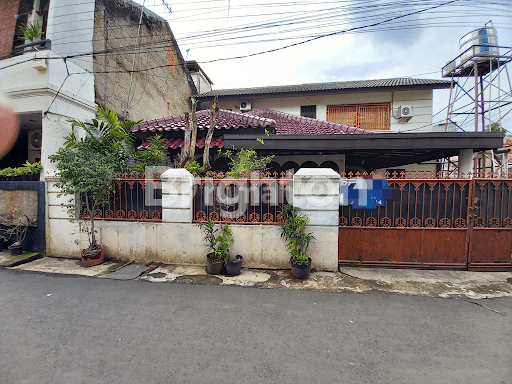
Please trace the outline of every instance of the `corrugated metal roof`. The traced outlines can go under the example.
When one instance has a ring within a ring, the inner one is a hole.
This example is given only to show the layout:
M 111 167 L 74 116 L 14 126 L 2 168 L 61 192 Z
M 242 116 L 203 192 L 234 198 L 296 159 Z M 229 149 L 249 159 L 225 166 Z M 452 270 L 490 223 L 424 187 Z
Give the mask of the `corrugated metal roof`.
M 295 85 L 245 88 L 214 90 L 195 96 L 198 98 L 205 98 L 217 96 L 244 96 L 255 95 L 276 94 L 291 93 L 314 92 L 363 89 L 372 88 L 402 87 L 426 86 L 433 89 L 440 88 L 450 88 L 451 81 L 443 80 L 422 79 L 402 78 L 395 78 L 393 79 L 370 80 L 356 81 L 335 82 L 321 83 L 311 83 Z

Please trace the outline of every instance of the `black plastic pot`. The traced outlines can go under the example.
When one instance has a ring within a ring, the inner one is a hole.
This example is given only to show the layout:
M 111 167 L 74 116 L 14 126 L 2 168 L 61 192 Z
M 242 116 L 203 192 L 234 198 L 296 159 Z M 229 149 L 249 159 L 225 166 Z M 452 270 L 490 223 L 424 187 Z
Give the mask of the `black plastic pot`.
M 17 256 L 22 254 L 23 252 L 23 245 L 12 246 L 12 245 L 7 248 L 10 250 L 11 254 L 11 256 Z
M 296 278 L 301 279 L 305 279 L 309 278 L 311 267 L 311 258 L 309 258 L 309 263 L 307 264 L 301 265 L 295 264 L 294 260 L 290 258 L 291 268 L 292 273 Z
M 220 274 L 222 271 L 224 264 L 224 262 L 223 261 L 219 262 L 212 262 L 211 257 L 212 254 L 208 254 L 207 257 L 207 269 L 208 273 L 213 274 Z
M 3 249 L 4 237 L 2 236 L 0 236 L 0 253 Z
M 243 258 L 241 255 L 237 255 L 235 260 L 231 261 L 231 260 L 227 262 L 225 266 L 226 268 L 226 274 L 232 276 L 239 275 L 241 271 Z
M 40 179 L 40 174 L 31 174 L 33 175 L 29 175 L 29 181 L 39 181 Z

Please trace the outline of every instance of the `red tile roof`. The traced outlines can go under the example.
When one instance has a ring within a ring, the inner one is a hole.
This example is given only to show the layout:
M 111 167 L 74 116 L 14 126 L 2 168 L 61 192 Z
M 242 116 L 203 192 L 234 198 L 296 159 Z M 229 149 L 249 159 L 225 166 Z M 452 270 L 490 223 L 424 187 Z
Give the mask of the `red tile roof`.
M 217 114 L 216 129 L 261 128 L 272 128 L 276 125 L 274 120 L 243 113 L 229 111 L 220 109 Z M 132 132 L 144 132 L 148 131 L 153 132 L 158 132 L 175 130 L 176 131 L 185 129 L 186 123 L 184 114 L 180 115 L 147 121 L 141 123 L 132 127 Z M 208 130 L 210 117 L 208 109 L 195 112 L 199 130 Z
M 222 109 L 218 111 L 217 118 L 216 129 L 261 128 L 275 128 L 276 134 L 293 134 L 297 135 L 326 134 L 347 134 L 374 133 L 371 131 L 331 122 L 294 115 L 270 109 L 259 109 L 244 113 L 234 112 Z M 179 115 L 170 117 L 148 121 L 135 125 L 132 129 L 133 132 L 148 132 L 177 131 L 185 129 L 185 115 Z M 209 127 L 209 110 L 197 111 L 196 115 L 199 130 L 207 130 Z
M 169 139 L 163 143 L 164 149 L 172 148 L 170 149 L 183 148 L 184 146 L 184 139 Z M 210 144 L 210 148 L 216 147 L 220 148 L 224 148 L 224 139 L 222 136 L 218 138 L 212 138 Z M 205 138 L 201 138 L 196 141 L 196 147 L 200 148 L 204 148 L 205 144 Z M 151 145 L 151 141 L 146 141 L 137 147 L 138 150 L 146 148 Z
M 371 131 L 345 125 L 322 120 L 304 117 L 269 109 L 256 109 L 249 112 L 252 115 L 268 118 L 275 120 L 276 134 L 283 134 L 308 135 L 335 134 L 347 134 L 374 133 Z

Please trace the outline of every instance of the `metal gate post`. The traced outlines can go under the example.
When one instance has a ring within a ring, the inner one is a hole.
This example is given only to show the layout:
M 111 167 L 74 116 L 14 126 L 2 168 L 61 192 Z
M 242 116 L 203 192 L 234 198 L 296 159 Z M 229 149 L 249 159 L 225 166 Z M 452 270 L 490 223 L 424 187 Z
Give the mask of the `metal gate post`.
M 472 234 L 474 223 L 475 203 L 474 199 L 475 195 L 475 187 L 476 183 L 473 177 L 469 182 L 468 200 L 467 225 L 468 230 L 467 233 L 466 256 L 466 269 L 469 269 L 469 264 L 471 244 Z

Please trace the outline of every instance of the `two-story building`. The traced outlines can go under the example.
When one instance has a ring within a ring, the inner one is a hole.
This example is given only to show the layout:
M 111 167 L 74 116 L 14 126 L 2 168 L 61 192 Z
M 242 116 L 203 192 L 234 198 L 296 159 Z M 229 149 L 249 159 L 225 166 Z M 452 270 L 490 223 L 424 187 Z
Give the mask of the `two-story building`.
M 42 161 L 44 175 L 52 174 L 54 168 L 47 158 L 62 146 L 64 138 L 72 129 L 68 119 L 90 120 L 95 117 L 95 106 L 99 105 L 115 110 L 120 117 L 132 120 L 148 119 L 182 113 L 190 111 L 190 96 L 196 93 L 195 86 L 167 21 L 151 11 L 130 0 L 99 0 L 86 2 L 79 0 L 4 0 L 0 19 L 0 92 L 4 94 L 20 118 L 20 135 L 13 149 L 0 163 L 0 168 L 19 166 L 26 161 Z M 34 23 L 41 27 L 42 37 L 31 44 L 21 39 L 21 26 Z

